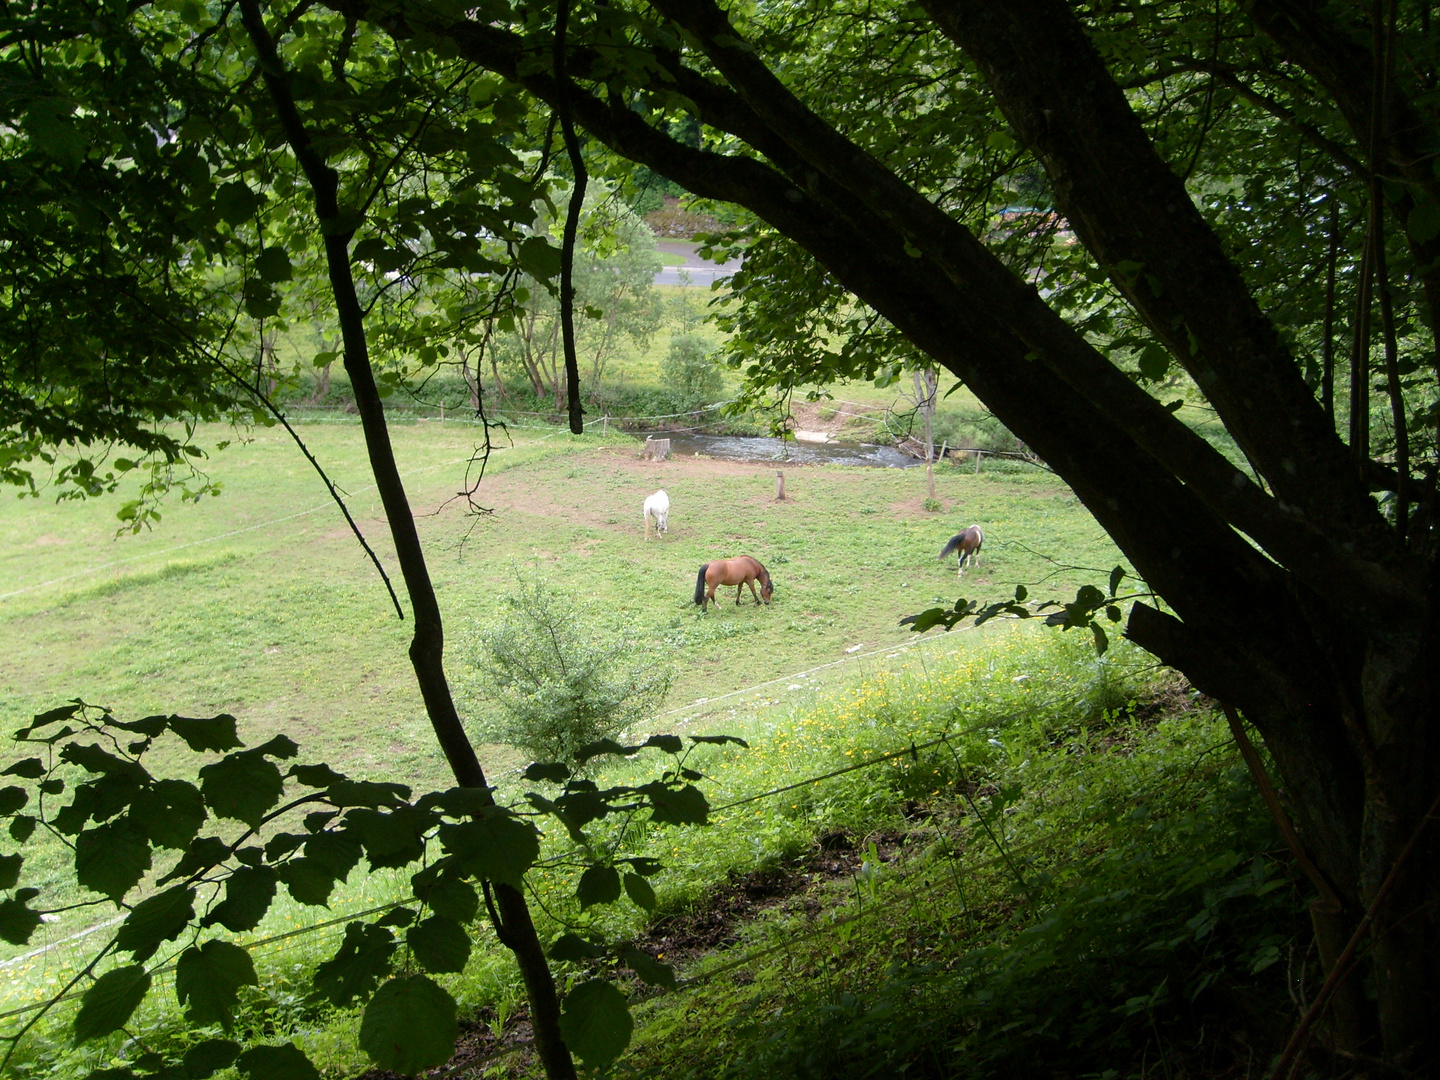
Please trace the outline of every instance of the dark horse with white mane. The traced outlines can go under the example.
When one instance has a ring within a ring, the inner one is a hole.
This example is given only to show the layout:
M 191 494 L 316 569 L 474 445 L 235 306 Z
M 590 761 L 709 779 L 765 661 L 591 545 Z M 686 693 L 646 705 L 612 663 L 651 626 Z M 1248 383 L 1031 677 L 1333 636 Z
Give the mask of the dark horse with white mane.
M 968 560 L 972 566 L 978 564 L 978 557 L 984 539 L 982 531 L 978 525 L 973 525 L 951 537 L 938 556 L 942 561 L 953 551 L 959 551 L 959 561 L 957 569 L 957 576 L 963 576 L 963 570 Z
M 716 589 L 722 585 L 735 585 L 737 589 L 736 603 L 739 604 L 743 587 L 748 584 L 758 606 L 762 600 L 768 604 L 773 593 L 773 585 L 769 573 L 759 561 L 748 555 L 710 562 L 700 566 L 693 601 L 704 610 L 707 602 L 715 600 Z M 756 594 L 756 580 L 760 582 L 760 593 Z

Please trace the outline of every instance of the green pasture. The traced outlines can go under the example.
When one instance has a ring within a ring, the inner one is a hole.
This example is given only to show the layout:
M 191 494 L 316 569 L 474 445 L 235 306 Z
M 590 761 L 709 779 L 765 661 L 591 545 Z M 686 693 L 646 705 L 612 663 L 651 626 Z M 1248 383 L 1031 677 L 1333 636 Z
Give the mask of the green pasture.
M 938 512 L 926 512 L 924 471 L 826 467 L 786 469 L 787 500 L 775 501 L 775 467 L 694 459 L 642 463 L 627 436 L 512 429 L 513 445 L 498 446 L 474 495 L 478 515 L 461 496 L 478 429 L 469 423 L 398 423 L 392 433 L 447 622 L 449 667 L 466 713 L 484 706 L 465 696 L 469 639 L 521 573 L 546 580 L 603 622 L 624 625 L 672 659 L 680 672 L 668 707 L 679 709 L 820 668 L 827 672 L 878 662 L 876 655 L 914 640 L 899 618 L 955 596 L 1006 597 L 1023 581 L 1037 599 L 1068 597 L 1082 581 L 1099 580 L 1119 561 L 1113 547 L 1073 496 L 1044 472 L 1024 465 L 999 470 L 937 469 Z M 81 504 L 10 498 L 0 504 L 0 708 L 13 721 L 76 696 L 128 714 L 233 712 L 249 733 L 282 731 L 345 768 L 377 767 L 422 784 L 442 776 L 405 653 L 410 624 L 398 620 L 382 583 L 313 472 L 282 430 L 272 427 L 214 454 L 206 464 L 225 490 L 197 505 L 171 503 L 159 528 L 137 536 L 116 533 L 116 496 Z M 397 571 L 355 423 L 300 424 L 299 432 L 347 497 L 351 512 L 393 578 Z M 702 616 L 691 601 L 698 567 L 708 560 L 742 553 L 755 554 L 773 573 L 776 599 L 768 608 L 728 601 Z M 976 522 L 988 535 L 980 566 L 958 585 L 953 565 L 935 557 L 953 531 Z M 644 541 L 639 504 L 656 488 L 667 489 L 672 505 L 669 534 Z

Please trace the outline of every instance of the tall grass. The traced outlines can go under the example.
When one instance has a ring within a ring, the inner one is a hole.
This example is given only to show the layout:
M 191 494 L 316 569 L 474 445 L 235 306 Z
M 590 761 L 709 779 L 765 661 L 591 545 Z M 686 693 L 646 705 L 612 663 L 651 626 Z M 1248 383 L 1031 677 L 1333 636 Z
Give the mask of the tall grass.
M 662 916 L 686 912 L 726 880 L 803 856 L 821 835 L 848 835 L 863 852 L 868 836 L 903 835 L 911 856 L 890 866 L 876 861 L 823 897 L 819 914 L 782 913 L 749 929 L 738 952 L 792 939 L 796 947 L 748 968 L 745 987 L 705 977 L 720 957 L 690 970 L 695 986 L 645 1005 L 635 1061 L 703 1075 L 817 1075 L 863 1075 L 823 1056 L 843 1046 L 894 1066 L 940 1054 L 956 1039 L 995 1062 L 1020 1060 L 989 1018 L 1024 1016 L 1045 1027 L 1045 996 L 1063 991 L 1069 1004 L 1095 996 L 1097 978 L 1109 988 L 1089 1013 L 1170 1024 L 1166 1010 L 1250 968 L 1262 972 L 1284 946 L 1283 917 L 1253 898 L 1274 888 L 1272 868 L 1247 857 L 1269 837 L 1213 718 L 1190 710 L 1145 719 L 1136 709 L 1168 691 L 1164 678 L 1123 645 L 1101 660 L 1081 637 L 1014 624 L 940 639 L 844 686 L 807 692 L 802 700 L 754 696 L 708 720 L 703 730 L 743 736 L 751 747 L 701 747 L 689 758 L 715 811 L 708 827 L 597 829 L 594 839 L 661 859 L 667 867 L 653 880 Z M 237 1030 L 248 1040 L 294 1037 L 335 1076 L 361 1068 L 354 1015 L 310 1000 L 308 974 L 337 945 L 344 921 L 313 933 L 317 912 L 286 900 L 250 936 L 263 986 L 249 997 Z M 175 1048 L 218 1032 L 186 1031 L 172 997 L 161 992 L 136 1019 L 130 1035 L 76 1050 L 67 1046 L 65 1005 L 37 1028 L 13 1072 L 20 1077 L 84 1077 L 90 1069 L 132 1063 L 144 1048 Z M 578 910 L 574 873 L 562 863 L 571 842 L 559 831 L 546 837 L 547 867 L 530 874 L 543 935 L 566 929 L 615 941 L 640 935 L 651 917 L 631 904 Z M 508 960 L 484 926 L 470 966 L 448 983 L 464 1007 L 514 1012 L 520 994 Z M 78 953 L 62 949 L 11 967 L 8 1008 L 48 992 L 76 966 Z M 320 918 L 335 919 L 397 900 L 404 884 L 388 873 L 357 873 Z M 643 781 L 658 765 L 643 756 L 615 761 L 596 777 L 603 784 Z M 1177 963 L 1174 939 L 1201 940 L 1224 944 Z M 1064 989 L 1056 975 L 1096 957 L 1097 969 Z M 910 1013 L 938 994 L 961 1004 L 939 1015 Z M 517 800 L 526 786 L 513 774 L 501 778 L 503 796 Z M 562 965 L 562 982 L 582 973 Z

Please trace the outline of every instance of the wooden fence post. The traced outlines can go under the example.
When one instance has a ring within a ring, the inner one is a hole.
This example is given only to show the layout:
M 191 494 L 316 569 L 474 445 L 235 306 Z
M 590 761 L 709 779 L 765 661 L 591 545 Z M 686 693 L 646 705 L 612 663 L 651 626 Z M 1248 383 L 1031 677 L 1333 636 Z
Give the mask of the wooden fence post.
M 777 501 L 782 501 L 786 500 L 784 477 L 783 471 L 777 470 L 777 490 L 776 497 Z

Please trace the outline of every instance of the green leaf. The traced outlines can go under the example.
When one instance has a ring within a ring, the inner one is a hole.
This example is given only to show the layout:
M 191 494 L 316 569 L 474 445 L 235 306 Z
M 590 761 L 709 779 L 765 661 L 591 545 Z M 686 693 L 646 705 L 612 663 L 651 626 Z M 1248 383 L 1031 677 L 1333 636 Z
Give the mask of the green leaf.
M 304 846 L 305 855 L 338 879 L 345 880 L 349 872 L 361 858 L 362 846 L 357 838 L 345 830 L 332 830 L 318 833 L 308 838 Z
M 688 737 L 695 743 L 721 745 L 732 743 L 748 749 L 750 744 L 742 738 L 728 735 L 692 735 Z
M 276 890 L 277 875 L 273 869 L 264 866 L 256 867 L 242 866 L 235 869 L 226 880 L 224 901 L 214 907 L 203 921 L 203 925 L 208 926 L 218 923 L 237 933 L 252 929 L 260 922 L 273 900 Z
M 201 792 L 191 783 L 174 779 L 163 779 L 137 793 L 131 803 L 130 817 L 156 846 L 182 850 L 191 843 L 208 817 Z
M 539 856 L 539 835 L 534 826 L 498 810 L 472 821 L 442 826 L 439 831 L 442 847 L 456 858 L 457 863 L 467 874 L 521 887 L 523 875 Z
M 465 881 L 446 876 L 433 881 L 424 879 L 420 873 L 411 878 L 415 897 L 426 904 L 432 912 L 463 924 L 472 920 L 478 912 L 479 898 L 474 888 Z
M 279 246 L 266 247 L 254 260 L 255 272 L 264 280 L 271 283 L 291 280 L 293 271 L 290 260 L 284 248 Z
M 35 779 L 45 774 L 46 769 L 40 758 L 32 757 L 15 762 L 3 771 L 0 775 L 13 775 L 29 779 Z
M 1156 343 L 1148 343 L 1142 350 L 1138 359 L 1139 373 L 1146 379 L 1157 382 L 1165 378 L 1170 364 L 1170 355 L 1163 347 Z
M 1090 626 L 1094 639 L 1097 655 L 1104 655 L 1109 646 L 1108 636 L 1100 625 L 1092 622 Z
M 246 751 L 232 754 L 199 770 L 202 793 L 207 804 L 217 816 L 240 821 L 254 828 L 259 826 L 266 812 L 276 805 L 283 792 L 283 780 L 277 766 L 254 751 Z
M 578 763 L 583 764 L 596 756 L 611 755 L 627 756 L 635 752 L 636 747 L 623 746 L 611 739 L 606 738 L 585 744 L 575 751 L 574 757 Z
M 1426 244 L 1440 234 L 1440 203 L 1426 203 L 1414 207 L 1405 223 L 1406 230 L 1412 240 L 1419 244 Z
M 664 824 L 707 824 L 708 802 L 702 792 L 691 784 L 674 791 L 659 782 L 641 786 L 639 792 L 650 796 L 653 812 L 651 820 Z
M 121 1028 L 126 1023 L 144 998 L 151 984 L 151 976 L 138 964 L 115 969 L 99 977 L 84 994 L 73 1024 L 75 1045 L 108 1034 Z
M 27 789 L 13 785 L 0 789 L 0 816 L 11 816 L 28 804 L 30 796 Z
M 594 904 L 608 904 L 617 901 L 621 894 L 621 884 L 619 872 L 612 866 L 596 865 L 588 868 L 582 875 L 578 883 L 576 893 L 583 909 Z
M 1109 580 L 1108 595 L 1112 598 L 1115 596 L 1121 580 L 1125 577 L 1126 573 L 1125 569 L 1121 566 L 1116 565 L 1110 573 Z
M 259 207 L 259 200 L 255 193 L 242 181 L 234 181 L 220 187 L 215 194 L 215 208 L 221 219 L 232 226 L 238 226 L 245 223 L 255 214 Z
M 170 872 L 159 880 L 159 884 L 201 873 L 225 861 L 229 855 L 229 846 L 218 838 L 211 836 L 197 839 L 190 844 L 185 853 Z
M 631 968 L 646 983 L 674 989 L 676 983 L 674 969 L 669 965 L 662 963 L 639 948 L 631 945 L 621 949 L 618 956 L 621 963 Z
M 434 916 L 419 923 L 407 931 L 407 941 L 418 963 L 426 970 L 432 972 L 458 972 L 463 970 L 470 954 L 471 944 L 468 936 L 459 922 L 440 916 Z
M 661 749 L 665 754 L 679 754 L 683 749 L 683 740 L 678 736 L 665 734 L 651 736 L 643 743 L 642 747 L 653 747 Z
M 71 719 L 80 711 L 82 706 L 77 702 L 55 708 L 33 716 L 31 724 L 26 728 L 20 730 L 29 733 L 54 723 Z
M 393 934 L 387 928 L 356 922 L 347 923 L 344 939 L 336 955 L 316 967 L 312 983 L 318 993 L 336 1006 L 347 1007 L 354 998 L 368 993 L 390 970 L 390 958 L 396 948 Z
M 223 714 L 208 718 L 189 718 L 173 715 L 168 718 L 167 723 L 171 731 L 185 741 L 192 751 L 198 752 L 231 750 L 244 745 L 238 737 L 236 718 L 228 714 Z
M 115 936 L 117 949 L 132 952 L 134 961 L 142 963 L 151 957 L 163 941 L 173 940 L 183 932 L 194 915 L 193 902 L 196 890 L 186 886 L 176 886 L 148 898 L 135 906 L 126 917 Z
M 309 838 L 304 834 L 288 833 L 282 832 L 274 835 L 267 841 L 264 847 L 264 859 L 274 864 L 301 846 Z
M 57 831 L 65 835 L 74 835 L 79 833 L 89 819 L 95 803 L 95 792 L 91 785 L 83 785 L 76 788 L 71 803 L 64 807 L 51 819 L 51 823 Z
M 388 981 L 375 995 L 365 1009 L 359 1035 L 359 1044 L 380 1068 L 404 1074 L 412 1074 L 444 1064 L 454 1053 L 459 1033 L 454 999 L 441 987 L 422 974 Z
M 365 808 L 352 809 L 345 814 L 344 822 L 348 831 L 355 835 L 363 844 L 371 868 L 399 867 L 422 858 L 425 848 L 424 835 L 433 822 L 432 815 L 409 806 L 404 806 L 388 812 Z
M 281 734 L 273 737 L 265 743 L 246 752 L 260 756 L 268 756 L 283 759 L 289 759 L 295 757 L 298 753 L 299 749 L 298 745 L 286 735 Z
M 327 764 L 322 763 L 315 765 L 292 765 L 286 776 L 293 777 L 303 785 L 319 788 L 325 788 L 345 780 L 346 776 L 331 769 Z
M 240 1055 L 236 1062 L 236 1067 L 242 1074 L 255 1080 L 321 1080 L 321 1074 L 305 1054 L 293 1042 L 274 1046 L 260 1046 L 251 1048 Z
M 134 721 L 120 721 L 112 719 L 108 721 L 108 726 L 129 732 L 142 734 L 149 738 L 153 738 L 161 734 L 167 726 L 167 717 L 160 715 L 153 715 Z M 126 461 L 122 459 L 116 459 L 115 465 L 125 471 L 135 467 L 135 463 Z
M 23 856 L 19 854 L 0 855 L 0 890 L 9 890 L 17 884 L 21 867 L 24 860 Z
M 623 880 L 625 891 L 632 901 L 647 912 L 652 912 L 656 909 L 657 900 L 652 887 L 639 874 L 625 874 Z
M 548 949 L 547 954 L 551 960 L 559 962 L 578 962 L 589 959 L 596 959 L 605 955 L 606 951 L 603 946 L 594 944 L 572 933 L 566 933 L 554 941 Z
M 597 979 L 580 984 L 566 998 L 560 1024 L 561 1035 L 566 1045 L 588 1068 L 600 1071 L 607 1069 L 616 1061 L 629 1044 L 633 1028 L 633 1023 L 625 996 L 609 982 Z
M 312 906 L 328 906 L 328 900 L 335 884 L 335 876 L 314 860 L 306 858 L 291 859 L 276 867 L 275 872 L 280 882 L 284 884 L 290 894 L 297 902 Z
M 24 843 L 33 833 L 38 823 L 38 819 L 30 815 L 18 815 L 10 822 L 9 833 L 12 839 L 18 843 Z
M 86 830 L 76 838 L 75 869 L 77 883 L 116 901 L 138 883 L 151 866 L 151 849 L 149 843 L 127 818 Z
M 0 900 L 0 939 L 15 945 L 25 945 L 42 920 L 38 912 L 31 909 L 22 901 L 15 899 Z
M 89 145 L 86 135 L 74 122 L 72 104 L 59 98 L 42 97 L 34 99 L 29 103 L 23 119 L 23 127 L 33 146 L 42 154 L 64 165 L 72 167 L 80 164 L 84 159 Z
M 561 270 L 561 251 L 541 237 L 532 236 L 525 239 L 518 247 L 517 254 L 522 269 L 532 277 L 542 281 L 555 277 Z
M 175 986 L 178 1001 L 185 1007 L 187 1020 L 198 1028 L 219 1022 L 228 1031 L 232 1023 L 241 985 L 258 985 L 258 979 L 249 952 L 240 946 L 223 940 L 210 940 L 197 948 L 192 946 L 182 953 L 176 966 Z
M 406 927 L 411 925 L 415 922 L 417 914 L 413 909 L 406 907 L 395 907 L 376 920 L 375 925 L 386 927 Z
M 186 1050 L 182 1059 L 184 1067 L 192 1080 L 207 1080 L 216 1072 L 233 1064 L 240 1052 L 240 1045 L 232 1040 L 213 1038 L 195 1044 Z
M 562 763 L 537 763 L 529 764 L 523 774 L 523 779 L 532 782 L 539 782 L 562 783 L 571 776 L 571 772 L 567 766 Z

